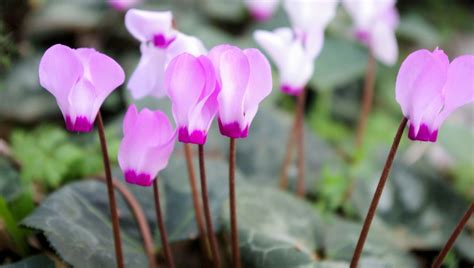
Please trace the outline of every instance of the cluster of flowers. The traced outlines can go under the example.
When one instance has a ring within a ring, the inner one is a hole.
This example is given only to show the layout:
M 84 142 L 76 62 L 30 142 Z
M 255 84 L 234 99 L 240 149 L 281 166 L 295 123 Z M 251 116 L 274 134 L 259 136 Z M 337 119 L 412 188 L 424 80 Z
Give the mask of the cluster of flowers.
M 163 112 L 145 109 L 139 112 L 132 105 L 124 118 L 124 138 L 120 148 L 119 161 L 128 182 L 143 185 L 150 185 L 157 173 L 166 166 L 177 135 L 179 141 L 186 143 L 204 144 L 213 119 L 217 115 L 221 134 L 233 138 L 245 138 L 260 103 L 272 90 L 271 66 L 261 52 L 254 48 L 242 50 L 232 45 L 219 45 L 207 52 L 201 41 L 195 37 L 184 34 L 173 28 L 173 17 L 171 12 L 155 12 L 130 9 L 125 16 L 125 24 L 130 33 L 141 42 L 141 58 L 136 69 L 129 80 L 128 87 L 135 99 L 150 95 L 157 97 L 168 96 L 172 103 L 172 108 L 177 127 L 176 132 Z M 473 85 L 474 55 L 460 56 L 450 63 L 443 51 L 437 49 L 432 52 L 422 50 L 412 53 L 401 66 L 396 85 L 396 98 L 410 123 L 409 138 L 423 141 L 436 141 L 437 131 L 442 122 L 454 109 L 474 100 Z M 109 94 L 124 82 L 125 76 L 121 67 L 111 58 L 91 48 L 72 49 L 63 45 L 54 45 L 46 51 L 41 61 L 39 71 L 41 85 L 54 95 L 66 121 L 66 129 L 80 133 L 91 131 L 93 123 L 101 105 Z M 324 38 L 324 29 L 335 13 L 337 1 L 294 1 L 286 0 L 284 5 L 292 22 L 293 28 L 279 28 L 272 32 L 256 31 L 254 35 L 256 41 L 267 51 L 279 70 L 282 92 L 298 95 L 312 75 L 314 59 L 321 50 Z M 356 23 L 356 35 L 376 50 L 380 32 L 393 31 L 397 16 L 392 0 L 369 3 L 355 7 L 354 1 L 345 0 L 344 4 Z M 267 18 L 278 2 L 268 6 L 256 4 L 270 1 L 247 1 L 254 15 L 260 18 Z M 393 63 L 396 54 L 382 53 L 381 58 Z M 320 16 L 313 16 L 313 10 L 319 10 Z M 373 23 L 380 19 L 385 23 Z

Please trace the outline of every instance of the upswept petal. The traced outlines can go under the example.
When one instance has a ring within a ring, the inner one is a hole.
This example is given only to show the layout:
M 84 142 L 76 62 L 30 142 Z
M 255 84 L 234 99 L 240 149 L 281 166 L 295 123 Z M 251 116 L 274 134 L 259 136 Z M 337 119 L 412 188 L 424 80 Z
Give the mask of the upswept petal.
M 157 174 L 167 166 L 170 157 L 174 149 L 176 141 L 177 132 L 175 131 L 170 134 L 170 135 L 168 140 L 155 147 L 150 147 L 146 153 L 147 154 L 143 157 L 149 161 L 144 161 L 141 167 L 142 172 L 145 173 L 152 174 L 152 178 L 156 178 Z
M 220 69 L 221 55 L 226 51 L 236 47 L 226 44 L 222 44 L 224 45 L 219 45 L 214 47 L 209 51 L 208 56 L 215 68 L 217 77 L 219 82 L 221 82 L 220 75 Z
M 123 135 L 126 136 L 130 135 L 133 133 L 134 129 L 134 125 L 137 119 L 138 113 L 138 111 L 135 105 L 133 104 L 131 105 L 130 105 L 124 117 L 123 130 Z
M 324 41 L 324 31 L 319 31 L 315 30 L 311 32 L 307 34 L 306 33 L 306 38 L 304 44 L 305 50 L 307 55 L 313 59 L 315 59 L 321 52 L 323 47 Z
M 153 11 L 149 11 L 134 9 L 130 9 L 125 16 L 125 25 L 129 32 L 137 39 L 142 42 L 152 41 L 155 35 L 160 34 L 169 39 L 174 35 L 172 27 L 172 23 L 173 17 L 170 11 L 159 12 Z
M 447 117 L 451 113 L 458 108 L 474 101 L 474 55 L 465 55 L 455 58 L 449 65 L 446 82 L 443 89 L 444 97 L 444 106 L 437 120 L 436 126 L 439 126 Z
M 387 24 L 377 23 L 374 27 L 371 34 L 372 38 L 371 43 L 371 48 L 376 58 L 386 65 L 390 66 L 395 64 L 398 58 L 398 47 L 394 29 L 390 28 Z
M 247 87 L 244 101 L 245 121 L 246 126 L 250 125 L 256 113 L 259 103 L 266 97 L 271 93 L 272 87 L 272 76 L 270 64 L 263 54 L 258 50 L 254 48 L 250 48 L 243 51 L 247 57 L 249 64 L 250 69 Z
M 237 122 L 243 129 L 244 109 L 244 98 L 250 73 L 250 69 L 249 62 L 246 56 L 238 47 L 231 47 L 221 53 L 218 63 L 221 81 L 221 92 L 218 97 L 219 107 L 219 118 L 221 122 L 225 124 L 235 123 Z
M 287 53 L 285 53 L 288 47 L 292 41 L 292 34 L 291 29 L 287 28 L 279 28 L 272 32 L 268 31 L 260 30 L 255 31 L 253 35 L 256 41 L 269 55 L 274 62 L 276 66 L 280 69 L 284 68 L 287 58 Z M 287 37 L 289 33 L 289 38 Z
M 359 30 L 368 30 L 373 26 L 374 22 L 379 16 L 387 10 L 395 5 L 395 0 L 343 0 L 343 5 L 347 11 L 354 21 L 355 28 Z
M 41 86 L 43 87 L 55 96 L 57 102 L 64 116 L 68 113 L 69 105 L 68 97 L 70 92 L 83 73 L 83 68 L 79 59 L 78 59 L 74 50 L 66 46 L 57 44 L 51 47 L 46 51 L 41 59 L 39 67 L 39 78 Z
M 172 60 L 168 66 L 165 73 L 165 86 L 167 93 L 173 104 L 173 113 L 179 127 L 187 126 L 188 122 L 188 118 L 194 107 L 198 101 L 205 84 L 205 72 L 197 58 L 187 53 L 183 53 Z
M 71 91 L 68 97 L 69 105 L 69 114 L 74 124 L 77 117 L 84 117 L 88 119 L 90 123 L 94 122 L 97 111 L 93 111 L 97 97 L 97 93 L 92 83 L 82 78 L 75 86 Z
M 166 93 L 163 86 L 166 58 L 166 54 L 163 50 L 156 48 L 151 44 L 142 43 L 140 47 L 142 55 L 139 62 L 128 83 L 127 87 L 131 92 L 134 99 L 139 99 L 151 94 L 157 97 L 163 97 Z
M 298 29 L 308 33 L 314 30 L 323 31 L 335 15 L 338 2 L 338 0 L 310 1 L 292 0 L 284 0 L 284 7 L 290 19 L 292 27 Z
M 270 19 L 272 15 L 278 6 L 279 2 L 279 0 L 244 0 L 244 4 L 246 5 L 249 10 L 252 17 L 259 21 L 264 21 Z
M 210 127 L 213 119 L 217 113 L 218 109 L 218 103 L 217 98 L 220 92 L 220 88 L 217 83 L 214 68 L 211 61 L 205 56 L 200 56 L 198 59 L 200 63 L 203 68 L 205 75 L 205 85 L 198 102 L 191 113 L 189 115 L 189 125 L 188 129 L 190 133 L 195 130 L 202 131 L 207 134 Z

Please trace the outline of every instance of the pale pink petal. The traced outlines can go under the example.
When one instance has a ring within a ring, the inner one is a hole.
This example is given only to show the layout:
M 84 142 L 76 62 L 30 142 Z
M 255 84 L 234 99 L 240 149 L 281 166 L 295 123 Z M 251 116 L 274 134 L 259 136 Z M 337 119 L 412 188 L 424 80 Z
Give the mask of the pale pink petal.
M 433 53 L 424 49 L 413 52 L 409 55 L 402 64 L 399 71 L 396 82 L 396 101 L 400 104 L 403 113 L 417 129 L 420 125 L 422 119 L 426 109 L 434 100 L 442 97 L 442 89 L 447 77 L 447 66 L 445 59 L 448 57 L 440 50 L 435 50 Z
M 275 11 L 278 6 L 279 0 L 244 0 L 244 4 L 246 5 L 249 10 L 251 15 L 258 21 L 264 21 L 270 19 L 272 15 Z
M 107 0 L 107 3 L 113 8 L 119 11 L 124 11 L 129 9 L 143 2 L 143 0 Z
M 388 24 L 378 23 L 374 27 L 371 33 L 371 48 L 376 58 L 386 65 L 390 66 L 396 64 L 398 57 L 398 47 L 396 38 L 394 30 L 387 25 Z
M 447 116 L 458 108 L 474 101 L 474 55 L 463 55 L 454 59 L 449 66 L 448 70 L 447 79 L 443 89 L 444 97 L 444 106 L 442 112 L 441 112 L 437 121 L 437 127 L 447 118 Z
M 369 31 L 379 16 L 395 5 L 395 0 L 343 0 L 342 3 L 346 10 L 352 18 L 355 24 L 355 28 L 359 31 Z
M 172 27 L 172 23 L 173 17 L 170 11 L 159 12 L 153 11 L 149 11 L 134 9 L 130 9 L 125 16 L 125 23 L 126 27 L 131 34 L 137 39 L 141 42 L 153 41 L 154 36 L 161 35 L 167 39 L 175 38 Z
M 245 95 L 250 72 L 249 62 L 245 54 L 238 47 L 230 47 L 221 54 L 217 64 L 220 73 L 221 87 L 221 92 L 218 97 L 219 107 L 219 119 L 224 124 L 238 123 L 242 127 L 246 127 L 242 125 L 244 120 L 244 112 L 243 108 Z
M 207 53 L 207 51 L 203 44 L 201 40 L 193 36 L 186 35 L 182 33 L 178 32 L 175 41 L 168 46 L 167 51 L 167 58 L 169 63 L 172 59 L 176 56 L 185 52 L 190 54 L 196 57 Z
M 164 74 L 165 70 L 166 54 L 163 50 L 156 48 L 151 44 L 142 43 L 141 46 L 141 52 L 142 54 L 139 62 L 128 83 L 127 88 L 131 91 L 133 98 L 137 99 L 142 98 L 148 95 L 153 95 L 160 98 L 166 94 L 163 84 L 164 84 Z
M 80 61 L 77 57 L 73 49 L 63 45 L 58 44 L 51 47 L 46 51 L 41 59 L 39 67 L 39 78 L 41 86 L 54 95 L 61 110 L 65 117 L 68 113 L 69 107 L 68 97 L 70 92 L 83 73 L 83 69 Z
M 245 119 L 247 126 L 251 123 L 256 113 L 256 109 L 261 101 L 271 93 L 272 87 L 272 77 L 270 64 L 263 54 L 259 50 L 252 48 L 244 50 L 244 53 L 247 57 L 249 64 L 250 70 L 244 103 Z
M 165 75 L 165 86 L 167 93 L 171 100 L 173 105 L 173 113 L 179 127 L 187 126 L 188 122 L 188 116 L 198 101 L 199 96 L 200 96 L 205 84 L 205 74 L 203 69 L 197 58 L 187 53 L 183 53 L 172 60 L 168 66 Z
M 166 142 L 162 143 L 158 146 L 149 148 L 144 158 L 147 160 L 142 163 L 141 169 L 143 173 L 151 174 L 151 178 L 156 178 L 159 172 L 165 168 L 168 165 L 169 159 L 174 149 L 174 146 L 176 142 L 176 130 L 168 136 L 170 138 Z
M 92 125 L 98 112 L 93 113 L 93 108 L 97 99 L 97 94 L 93 84 L 86 80 L 83 79 L 78 82 L 70 93 L 68 97 L 69 104 L 70 110 L 69 115 L 73 124 L 80 117 L 86 119 Z
M 291 29 L 287 28 L 280 28 L 272 32 L 260 30 L 255 31 L 253 36 L 256 41 L 268 54 L 274 62 L 278 69 L 282 69 L 285 65 L 287 60 L 287 55 L 286 51 L 292 42 L 293 40 Z
M 211 49 L 208 55 L 209 58 L 212 62 L 215 68 L 218 79 L 219 83 L 220 81 L 220 60 L 223 53 L 228 50 L 231 49 L 235 48 L 236 47 L 226 44 L 222 44 L 224 45 L 218 45 Z
M 306 34 L 306 37 L 304 41 L 304 45 L 306 53 L 310 58 L 315 59 L 321 52 L 323 47 L 324 41 L 324 31 L 321 31 L 315 30 Z

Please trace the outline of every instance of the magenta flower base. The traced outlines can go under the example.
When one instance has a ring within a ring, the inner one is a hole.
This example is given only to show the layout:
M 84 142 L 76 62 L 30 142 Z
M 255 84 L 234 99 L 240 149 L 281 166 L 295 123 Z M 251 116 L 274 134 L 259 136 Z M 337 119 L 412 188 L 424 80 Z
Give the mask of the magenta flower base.
M 281 89 L 282 92 L 289 95 L 298 96 L 303 90 L 303 88 L 297 88 L 287 85 L 281 85 L 280 89 Z
M 207 134 L 202 131 L 196 130 L 191 133 L 191 135 L 189 135 L 188 129 L 185 127 L 180 127 L 178 133 L 178 140 L 181 142 L 186 143 L 201 144 L 201 145 L 205 143 L 207 138 Z
M 177 37 L 167 38 L 162 34 L 155 34 L 153 37 L 153 43 L 156 47 L 164 49 L 168 47 L 176 38 Z
M 134 184 L 147 187 L 152 185 L 153 181 L 152 177 L 148 174 L 142 173 L 138 174 L 133 170 L 127 170 L 124 175 L 127 183 Z
M 418 132 L 415 136 L 415 127 L 411 124 L 410 123 L 408 137 L 412 140 L 425 141 L 432 142 L 436 142 L 438 133 L 438 130 L 432 131 L 430 131 L 428 127 L 424 124 L 421 125 Z
M 68 131 L 75 132 L 88 132 L 92 131 L 93 125 L 86 117 L 81 116 L 76 118 L 75 122 L 73 123 L 70 116 L 66 116 L 66 128 Z
M 242 130 L 238 122 L 235 122 L 227 124 L 223 124 L 219 118 L 218 120 L 220 133 L 225 136 L 232 138 L 246 138 L 248 135 L 248 126 L 244 129 Z

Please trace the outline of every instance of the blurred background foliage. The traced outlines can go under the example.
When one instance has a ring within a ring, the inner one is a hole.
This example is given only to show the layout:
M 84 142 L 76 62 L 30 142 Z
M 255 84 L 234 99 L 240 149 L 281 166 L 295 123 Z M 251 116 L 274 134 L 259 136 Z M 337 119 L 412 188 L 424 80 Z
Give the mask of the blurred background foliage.
M 306 109 L 306 148 L 308 200 L 302 201 L 278 190 L 278 176 L 295 100 L 279 92 L 277 82 L 270 98 L 265 102 L 252 127 L 249 139 L 241 141 L 238 146 L 240 228 L 244 262 L 250 267 L 292 267 L 303 264 L 312 267 L 339 267 L 349 260 L 383 163 L 402 114 L 394 98 L 394 86 L 399 63 L 414 49 L 441 47 L 453 58 L 459 54 L 474 53 L 474 2 L 467 0 L 401 0 L 396 3 L 402 17 L 397 33 L 400 50 L 398 65 L 389 67 L 377 64 L 376 93 L 364 145 L 356 152 L 353 146 L 354 134 L 359 112 L 367 50 L 351 38 L 351 20 L 341 7 L 328 29 L 322 54 L 317 58 Z M 104 185 L 84 179 L 102 174 L 100 149 L 96 136 L 72 134 L 65 131 L 60 112 L 52 96 L 39 86 L 37 70 L 40 56 L 51 45 L 60 43 L 73 47 L 93 46 L 119 61 L 129 77 L 138 61 L 139 45 L 127 32 L 123 23 L 124 14 L 112 9 L 102 0 L 0 0 L 0 264 L 13 262 L 29 256 L 17 265 L 31 265 L 35 267 L 58 267 L 65 263 L 93 267 L 98 265 L 113 266 L 112 239 L 101 235 L 111 227 L 97 223 L 97 215 L 108 217 Z M 443 126 L 437 144 L 422 144 L 403 139 L 396 163 L 379 207 L 378 216 L 367 245 L 363 266 L 368 267 L 427 267 L 470 202 L 474 201 L 474 105 L 468 105 L 452 115 Z M 221 43 L 230 43 L 244 47 L 257 47 L 252 38 L 252 31 L 290 25 L 281 6 L 271 20 L 261 23 L 252 20 L 239 0 L 148 0 L 138 8 L 153 10 L 172 10 L 179 30 L 201 39 L 208 48 Z M 190 199 L 179 146 L 169 167 L 161 177 L 166 192 L 167 226 L 173 242 L 197 237 L 190 204 L 182 205 Z M 226 195 L 226 144 L 214 127 L 208 145 L 210 192 L 218 229 L 227 228 Z M 130 103 L 169 111 L 169 102 L 150 98 L 134 101 L 123 85 L 108 98 L 104 107 L 110 155 L 115 160 L 121 136 L 121 122 L 124 110 Z M 122 230 L 128 238 L 125 250 L 128 263 L 136 265 L 145 262 L 136 225 L 125 204 L 121 201 Z M 447 259 L 447 267 L 471 267 L 474 262 L 474 226 L 472 220 Z M 150 193 L 146 189 L 130 187 L 139 199 L 151 224 L 155 226 Z M 199 253 L 195 241 L 189 247 L 173 247 L 192 257 Z M 87 251 L 92 242 L 105 252 Z M 293 166 L 289 171 L 293 184 L 297 169 Z M 276 246 L 281 249 L 267 253 Z M 290 252 L 286 247 L 300 249 Z M 155 243 L 160 244 L 156 233 Z

